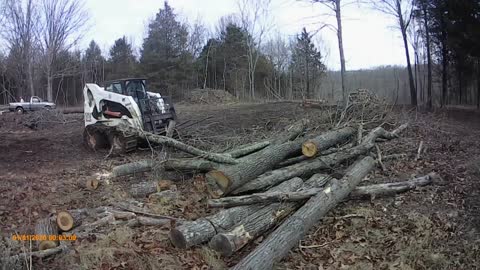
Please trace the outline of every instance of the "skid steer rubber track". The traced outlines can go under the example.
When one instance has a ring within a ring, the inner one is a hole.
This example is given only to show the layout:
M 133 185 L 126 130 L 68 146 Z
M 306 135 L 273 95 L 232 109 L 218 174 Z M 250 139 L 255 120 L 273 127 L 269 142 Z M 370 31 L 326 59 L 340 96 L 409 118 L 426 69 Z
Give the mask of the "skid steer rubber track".
M 127 134 L 123 132 L 115 130 L 116 129 L 112 128 L 109 133 L 108 140 L 109 138 L 110 150 L 110 155 L 114 155 L 113 156 L 122 154 L 134 151 L 137 147 L 138 142 L 138 138 L 135 135 L 131 134 Z

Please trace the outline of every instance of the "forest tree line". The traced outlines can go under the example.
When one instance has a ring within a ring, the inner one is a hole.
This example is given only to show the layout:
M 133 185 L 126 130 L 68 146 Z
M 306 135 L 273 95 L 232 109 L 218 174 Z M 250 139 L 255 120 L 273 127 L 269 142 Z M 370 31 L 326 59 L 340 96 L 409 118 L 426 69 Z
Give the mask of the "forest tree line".
M 80 0 L 1 0 L 1 37 L 5 50 L 0 55 L 0 104 L 35 95 L 66 105 L 77 105 L 82 103 L 82 90 L 85 83 L 102 83 L 107 80 L 128 77 L 146 77 L 149 81 L 149 90 L 172 96 L 178 100 L 188 91 L 195 88 L 207 88 L 224 89 L 240 99 L 290 99 L 319 98 L 338 101 L 344 99 L 346 92 L 359 88 L 369 88 L 393 102 L 423 104 L 428 107 L 452 104 L 480 104 L 480 9 L 480 2 L 467 0 L 383 0 L 370 2 L 354 1 L 359 5 L 364 5 L 394 17 L 405 44 L 407 67 L 382 67 L 370 70 L 352 71 L 345 64 L 342 44 L 341 7 L 353 3 L 346 0 L 311 0 L 313 4 L 326 5 L 337 17 L 337 35 L 339 39 L 341 68 L 339 72 L 328 71 L 324 63 L 324 55 L 314 37 L 314 33 L 301 28 L 295 37 L 288 39 L 280 35 L 267 35 L 270 26 L 263 20 L 269 12 L 270 0 L 239 0 L 239 12 L 221 18 L 214 30 L 209 30 L 200 20 L 190 23 L 184 22 L 167 1 L 151 21 L 138 53 L 126 36 L 114 40 L 108 51 L 102 51 L 96 41 L 92 40 L 85 51 L 78 50 L 76 45 L 88 23 L 88 13 Z

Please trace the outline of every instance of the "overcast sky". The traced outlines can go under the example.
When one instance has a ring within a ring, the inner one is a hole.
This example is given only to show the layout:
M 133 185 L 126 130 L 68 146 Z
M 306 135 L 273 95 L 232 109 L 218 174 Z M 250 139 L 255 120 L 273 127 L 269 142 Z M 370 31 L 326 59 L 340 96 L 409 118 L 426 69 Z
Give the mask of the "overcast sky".
M 405 65 L 405 57 L 399 30 L 393 27 L 395 23 L 394 19 L 367 8 L 361 8 L 354 4 L 343 8 L 343 26 L 344 46 L 347 69 L 369 68 L 381 65 Z M 90 40 L 94 39 L 100 46 L 106 56 L 115 39 L 125 35 L 131 40 L 138 51 L 145 36 L 148 23 L 163 5 L 163 0 L 86 0 L 86 7 L 91 15 L 91 25 L 82 42 L 79 46 L 83 49 L 87 47 Z M 315 31 L 321 22 L 327 22 L 335 24 L 335 18 L 323 15 L 330 11 L 321 5 L 292 0 L 272 0 L 270 14 L 273 26 L 270 31 L 272 35 L 277 32 L 287 37 L 294 37 L 305 26 L 308 31 Z M 238 12 L 237 0 L 170 0 L 169 3 L 177 14 L 183 19 L 193 23 L 199 17 L 208 28 L 213 29 L 222 16 Z M 338 47 L 335 33 L 328 29 L 323 29 L 314 38 L 319 44 L 327 67 L 331 69 L 339 69 Z

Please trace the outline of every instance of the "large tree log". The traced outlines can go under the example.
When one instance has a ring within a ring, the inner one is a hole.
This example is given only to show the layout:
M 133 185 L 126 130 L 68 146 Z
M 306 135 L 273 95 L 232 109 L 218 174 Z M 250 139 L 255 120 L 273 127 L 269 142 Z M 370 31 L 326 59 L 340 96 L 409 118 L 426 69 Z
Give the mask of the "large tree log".
M 218 165 L 220 164 L 214 162 L 202 159 L 194 158 L 196 159 L 169 159 L 165 161 L 162 163 L 165 169 L 168 170 L 189 171 L 193 171 L 206 172 L 214 169 L 221 165 Z
M 226 231 L 230 229 L 237 224 L 243 219 L 262 208 L 262 206 L 256 205 L 245 206 L 230 208 L 219 212 L 211 216 L 205 217 L 189 222 L 185 222 L 170 231 L 170 241 L 177 247 L 182 248 L 186 248 L 209 241 L 213 236 L 219 232 Z M 270 189 L 271 192 L 282 191 L 292 191 L 298 189 L 303 183 L 302 179 L 298 178 L 294 178 Z
M 301 141 L 290 141 L 280 145 L 273 145 L 268 147 L 263 150 L 239 159 L 239 163 L 234 165 L 223 165 L 216 169 L 211 171 L 206 174 L 206 179 L 208 191 L 211 196 L 215 198 L 221 197 L 267 171 L 272 169 L 277 164 L 290 155 L 300 151 L 301 145 Z
M 38 220 L 35 226 L 35 235 L 36 235 L 43 238 L 42 240 L 38 241 L 37 240 L 38 246 L 38 250 L 40 251 L 57 247 L 59 242 L 55 240 L 58 235 L 58 229 L 57 225 L 53 219 L 49 218 L 44 218 L 39 220 Z M 50 238 L 51 236 L 55 237 L 51 239 Z
M 116 126 L 120 131 L 135 135 L 148 141 L 163 145 L 169 146 L 184 152 L 210 160 L 221 163 L 236 164 L 237 160 L 225 154 L 211 153 L 183 143 L 177 140 L 165 136 L 157 135 L 149 132 L 138 130 L 134 128 L 129 127 L 125 125 Z
M 434 180 L 440 178 L 436 173 L 432 172 L 427 175 L 409 180 L 400 182 L 370 185 L 364 186 L 360 186 L 355 188 L 349 196 L 353 198 L 362 197 L 376 197 L 387 196 L 404 192 L 420 187 L 425 186 L 431 184 Z
M 283 257 L 287 255 L 290 249 L 295 246 L 314 224 L 315 224 L 331 209 L 348 196 L 348 195 L 362 180 L 373 168 L 375 163 L 371 157 L 366 157 L 355 163 L 341 180 L 332 180 L 325 190 L 312 198 L 284 222 L 248 255 L 237 264 L 233 269 L 259 269 L 263 270 L 272 269 L 274 263 L 279 262 Z
M 243 220 L 232 230 L 228 232 L 219 233 L 210 240 L 210 247 L 225 256 L 229 256 L 244 246 L 249 242 L 256 238 L 280 222 L 285 217 L 297 209 L 301 204 L 297 202 L 292 202 L 288 203 L 277 203 L 271 204 L 253 213 Z M 313 188 L 319 188 L 326 184 L 331 177 L 319 174 L 316 174 L 303 184 L 300 190 L 310 190 Z
M 259 176 L 255 179 L 245 184 L 231 193 L 238 194 L 254 190 L 260 190 L 267 187 L 275 185 L 290 178 L 303 176 L 306 177 L 322 170 L 331 168 L 345 161 L 367 153 L 374 147 L 376 138 L 380 138 L 392 139 L 398 137 L 399 132 L 405 129 L 407 125 L 402 125 L 392 132 L 388 132 L 382 128 L 378 127 L 372 130 L 364 139 L 360 145 L 338 152 L 325 156 L 321 156 L 305 161 L 282 168 L 267 172 Z
M 327 132 L 324 133 L 303 143 L 302 146 L 302 152 L 305 156 L 310 157 L 316 156 L 318 154 L 322 151 L 327 149 L 335 145 L 345 141 L 349 138 L 356 133 L 356 129 L 350 127 L 347 127 Z
M 236 149 L 230 151 L 225 154 L 229 155 L 234 158 L 239 158 L 257 151 L 262 149 L 270 145 L 270 142 L 268 141 L 263 141 L 265 142 L 260 142 L 252 144 L 242 146 Z
M 129 175 L 139 173 L 151 171 L 154 166 L 155 166 L 155 162 L 152 160 L 142 160 L 134 162 L 125 164 L 113 167 L 111 174 L 110 173 L 111 177 L 117 177 Z

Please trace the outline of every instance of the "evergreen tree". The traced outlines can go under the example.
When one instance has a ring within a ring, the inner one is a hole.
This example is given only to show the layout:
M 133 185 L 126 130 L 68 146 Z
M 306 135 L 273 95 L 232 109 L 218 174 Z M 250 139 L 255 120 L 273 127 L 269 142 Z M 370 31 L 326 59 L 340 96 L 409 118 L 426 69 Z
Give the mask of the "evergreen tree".
M 292 67 L 294 71 L 297 83 L 299 82 L 302 87 L 301 89 L 305 94 L 307 98 L 314 98 L 314 83 L 319 81 L 319 77 L 325 72 L 326 68 L 322 61 L 322 57 L 320 53 L 312 42 L 310 34 L 303 28 L 295 43 L 292 56 Z
M 86 83 L 91 82 L 96 83 L 103 80 L 104 61 L 105 61 L 100 48 L 96 42 L 92 40 L 89 45 L 85 52 L 85 55 L 83 59 L 84 76 Z
M 135 74 L 135 70 L 136 60 L 133 54 L 132 46 L 127 41 L 125 36 L 116 40 L 114 44 L 111 48 L 109 53 L 110 55 L 109 64 L 109 68 L 110 72 L 109 77 L 111 79 L 115 79 L 129 77 L 133 77 Z
M 169 94 L 173 94 L 173 90 L 185 87 L 188 82 L 192 59 L 187 50 L 188 31 L 186 26 L 178 21 L 176 15 L 167 2 L 164 2 L 164 7 L 156 15 L 155 19 L 151 21 L 148 27 L 148 33 L 143 43 L 140 61 L 142 70 L 149 80 L 154 90 L 168 89 Z

